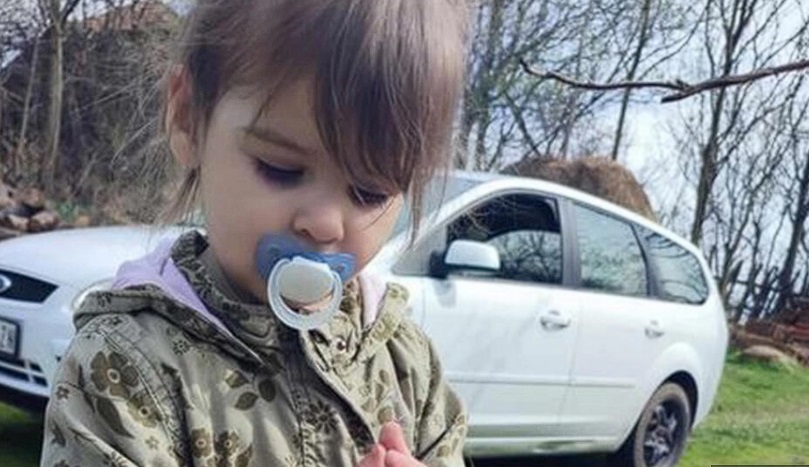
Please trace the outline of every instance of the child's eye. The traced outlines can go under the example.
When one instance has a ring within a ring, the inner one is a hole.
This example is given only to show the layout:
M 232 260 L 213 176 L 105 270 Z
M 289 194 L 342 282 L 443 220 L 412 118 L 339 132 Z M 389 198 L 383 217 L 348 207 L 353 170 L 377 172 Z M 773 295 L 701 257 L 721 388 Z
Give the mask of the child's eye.
M 256 165 L 256 169 L 261 176 L 266 180 L 275 183 L 289 185 L 297 183 L 303 174 L 303 170 L 282 168 L 267 163 L 261 159 L 255 158 Z
M 351 190 L 351 196 L 353 200 L 358 206 L 365 207 L 376 207 L 384 204 L 388 202 L 391 196 L 389 194 L 381 192 L 376 192 L 354 187 Z

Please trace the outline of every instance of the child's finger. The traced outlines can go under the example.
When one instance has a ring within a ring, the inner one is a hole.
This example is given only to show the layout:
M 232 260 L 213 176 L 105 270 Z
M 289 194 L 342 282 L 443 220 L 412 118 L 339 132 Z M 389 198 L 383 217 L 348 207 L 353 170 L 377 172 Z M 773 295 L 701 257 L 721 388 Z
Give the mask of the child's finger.
M 409 456 L 410 452 L 406 442 L 402 428 L 397 422 L 389 422 L 383 425 L 379 439 L 379 443 L 388 450 L 394 450 Z
M 394 450 L 388 450 L 385 455 L 385 467 L 425 467 L 425 464 L 422 463 L 408 454 L 404 454 Z
M 362 459 L 360 461 L 357 467 L 385 467 L 385 457 L 386 453 L 385 448 L 378 444 L 376 444 L 366 456 Z

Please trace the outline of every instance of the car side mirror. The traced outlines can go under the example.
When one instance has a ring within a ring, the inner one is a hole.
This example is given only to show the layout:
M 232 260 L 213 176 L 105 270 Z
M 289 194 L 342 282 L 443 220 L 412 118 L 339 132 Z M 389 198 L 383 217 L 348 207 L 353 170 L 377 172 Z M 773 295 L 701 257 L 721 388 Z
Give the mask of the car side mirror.
M 495 247 L 479 242 L 467 240 L 456 240 L 451 243 L 445 254 L 435 253 L 431 259 L 430 273 L 433 277 L 446 278 L 452 271 L 465 271 L 481 273 L 495 273 L 500 270 L 501 264 L 499 252 Z

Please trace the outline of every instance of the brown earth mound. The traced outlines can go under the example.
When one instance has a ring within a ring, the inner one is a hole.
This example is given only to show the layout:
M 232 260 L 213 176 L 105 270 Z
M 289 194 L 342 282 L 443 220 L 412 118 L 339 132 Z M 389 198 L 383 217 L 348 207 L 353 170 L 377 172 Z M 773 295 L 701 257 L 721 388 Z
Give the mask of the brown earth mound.
M 542 179 L 572 187 L 609 201 L 633 211 L 653 221 L 657 220 L 647 195 L 632 173 L 622 165 L 609 159 L 600 157 L 591 157 L 569 161 L 552 159 L 529 159 L 505 168 L 504 173 Z

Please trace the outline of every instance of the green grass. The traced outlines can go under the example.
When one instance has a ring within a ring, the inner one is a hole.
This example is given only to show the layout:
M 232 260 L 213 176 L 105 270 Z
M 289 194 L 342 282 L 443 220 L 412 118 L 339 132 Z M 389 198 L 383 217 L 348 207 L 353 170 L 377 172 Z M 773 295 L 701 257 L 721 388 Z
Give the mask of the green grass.
M 7 467 L 33 467 L 38 465 L 42 439 L 42 423 L 40 419 L 6 405 L 0 404 L 0 466 Z
M 718 396 L 713 411 L 695 431 L 680 465 L 684 467 L 706 467 L 712 464 L 785 464 L 790 465 L 809 464 L 809 371 L 803 368 L 747 362 L 734 354 L 728 358 Z

